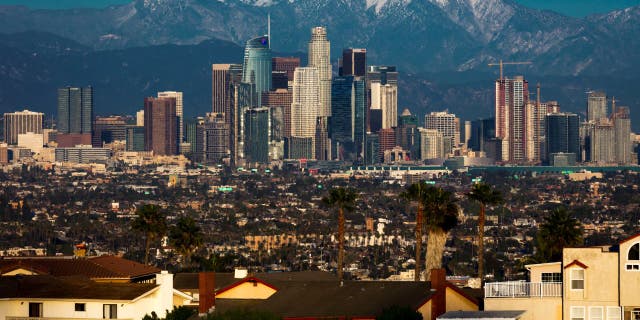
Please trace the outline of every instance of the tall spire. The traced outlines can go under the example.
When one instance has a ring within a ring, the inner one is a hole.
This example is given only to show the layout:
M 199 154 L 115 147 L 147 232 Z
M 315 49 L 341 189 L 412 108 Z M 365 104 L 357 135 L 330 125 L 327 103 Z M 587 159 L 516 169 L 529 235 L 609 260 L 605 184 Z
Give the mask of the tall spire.
M 270 13 L 268 13 L 268 45 L 269 49 L 271 49 L 271 40 L 272 42 L 271 35 L 271 26 Z

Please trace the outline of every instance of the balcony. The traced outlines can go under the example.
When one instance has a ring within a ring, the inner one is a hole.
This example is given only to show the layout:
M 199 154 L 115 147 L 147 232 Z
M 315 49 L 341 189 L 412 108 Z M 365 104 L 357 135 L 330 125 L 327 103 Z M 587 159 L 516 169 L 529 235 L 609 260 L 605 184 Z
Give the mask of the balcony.
M 522 298 L 545 297 L 562 297 L 562 282 L 497 282 L 495 283 L 485 283 L 485 298 Z

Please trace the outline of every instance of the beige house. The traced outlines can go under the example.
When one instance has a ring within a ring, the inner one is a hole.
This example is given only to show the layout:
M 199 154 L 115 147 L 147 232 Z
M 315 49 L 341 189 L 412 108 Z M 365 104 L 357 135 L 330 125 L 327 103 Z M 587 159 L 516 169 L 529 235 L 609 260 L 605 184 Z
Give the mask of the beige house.
M 564 248 L 562 262 L 532 265 L 526 266 L 530 271 L 531 282 L 509 282 L 487 283 L 485 287 L 485 310 L 527 310 L 521 320 L 535 319 L 606 320 L 640 320 L 640 234 L 631 237 L 617 244 L 609 246 L 582 248 Z

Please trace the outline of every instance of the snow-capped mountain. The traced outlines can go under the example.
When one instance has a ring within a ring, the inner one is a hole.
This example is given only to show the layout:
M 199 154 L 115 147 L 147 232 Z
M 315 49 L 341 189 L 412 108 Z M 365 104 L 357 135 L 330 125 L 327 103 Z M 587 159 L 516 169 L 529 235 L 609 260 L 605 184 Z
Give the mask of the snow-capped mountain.
M 640 24 L 640 9 L 636 7 L 581 19 L 572 18 L 548 11 L 529 9 L 509 0 L 136 0 L 128 4 L 101 9 L 47 10 L 30 10 L 23 7 L 0 7 L 0 32 L 13 33 L 32 29 L 51 32 L 97 49 L 110 49 L 165 44 L 196 44 L 204 40 L 215 38 L 232 41 L 240 45 L 253 36 L 266 33 L 266 15 L 271 13 L 273 44 L 275 50 L 287 52 L 305 51 L 310 28 L 317 25 L 327 26 L 335 55 L 344 47 L 367 47 L 371 62 L 383 64 L 397 64 L 402 69 L 418 72 L 474 69 L 499 59 L 534 61 L 531 71 L 543 74 L 594 74 L 626 70 L 631 62 L 610 61 L 612 53 L 631 56 L 640 51 L 640 41 L 633 35 Z M 620 43 L 619 48 L 610 45 Z

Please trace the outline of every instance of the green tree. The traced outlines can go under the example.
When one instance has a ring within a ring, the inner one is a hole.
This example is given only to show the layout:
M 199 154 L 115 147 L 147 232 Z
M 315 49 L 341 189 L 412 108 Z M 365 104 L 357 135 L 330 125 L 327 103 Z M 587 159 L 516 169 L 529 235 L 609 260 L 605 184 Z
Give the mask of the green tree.
M 414 280 L 419 281 L 420 279 L 422 263 L 422 237 L 424 225 L 424 210 L 426 198 L 426 193 L 428 188 L 424 181 L 419 181 L 421 182 L 410 185 L 405 191 L 401 193 L 401 197 L 411 202 L 415 202 L 417 204 L 416 215 L 415 238 L 416 243 L 415 248 L 415 273 Z
M 323 198 L 324 203 L 332 207 L 337 208 L 338 212 L 338 262 L 337 260 L 338 268 L 337 273 L 340 283 L 342 283 L 343 277 L 344 251 L 345 221 L 345 211 L 353 211 L 355 208 L 355 200 L 357 199 L 357 195 L 353 189 L 338 187 L 329 190 L 329 195 Z
M 478 219 L 478 275 L 482 283 L 484 279 L 484 230 L 486 218 L 486 205 L 497 205 L 503 202 L 502 194 L 498 191 L 493 189 L 490 185 L 483 183 L 478 183 L 473 185 L 472 189 L 467 195 L 468 198 L 479 203 L 480 209 Z
M 232 309 L 225 312 L 215 313 L 209 314 L 203 319 L 208 320 L 278 320 L 282 318 L 270 312 L 263 311 L 244 309 Z
M 149 252 L 151 244 L 157 241 L 166 234 L 167 228 L 165 216 L 161 212 L 159 207 L 154 205 L 146 204 L 136 210 L 137 217 L 131 222 L 131 228 L 135 231 L 145 235 L 145 254 L 144 263 L 149 264 Z
M 169 229 L 169 242 L 175 249 L 179 253 L 184 257 L 183 266 L 189 266 L 191 261 L 191 257 L 197 248 L 202 245 L 203 241 L 202 233 L 200 228 L 196 223 L 194 219 L 188 216 L 183 216 L 178 219 L 176 224 Z
M 439 187 L 429 187 L 426 192 L 425 199 L 425 221 L 428 232 L 427 250 L 425 259 L 426 263 L 426 271 L 425 269 L 426 278 L 429 279 L 431 270 L 442 267 L 442 259 L 448 232 L 458 224 L 458 212 L 459 208 L 452 193 Z
M 565 207 L 559 207 L 551 212 L 551 214 L 544 218 L 544 222 L 541 224 L 537 234 L 536 244 L 537 252 L 537 261 L 544 262 L 561 261 L 563 248 L 582 245 L 583 241 L 582 230 L 581 224 L 575 219 L 571 217 Z
M 383 309 L 382 314 L 375 319 L 378 320 L 423 320 L 422 314 L 418 312 L 407 306 L 402 307 L 398 306 L 393 306 Z
M 186 320 L 192 317 L 197 314 L 197 309 L 191 308 L 186 306 L 182 306 L 176 307 L 175 305 L 172 311 L 168 311 L 165 318 L 159 318 L 155 312 L 152 312 L 151 315 L 148 314 L 143 317 L 143 320 L 161 320 L 159 319 L 168 320 Z

